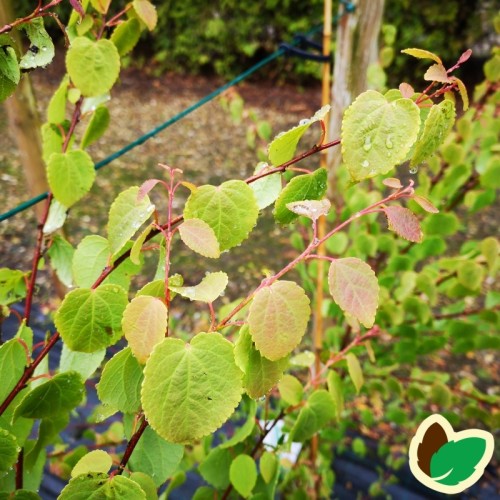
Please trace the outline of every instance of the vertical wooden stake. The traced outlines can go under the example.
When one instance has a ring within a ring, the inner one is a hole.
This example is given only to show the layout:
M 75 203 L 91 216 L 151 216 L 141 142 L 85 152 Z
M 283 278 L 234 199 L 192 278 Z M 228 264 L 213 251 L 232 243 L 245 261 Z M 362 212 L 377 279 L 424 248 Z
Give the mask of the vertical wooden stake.
M 316 375 L 320 370 L 321 361 L 320 357 L 323 341 L 323 321 L 322 312 L 324 281 L 324 259 L 317 259 L 317 275 L 315 308 L 314 337 L 313 339 L 315 356 L 314 379 L 316 379 Z M 332 0 L 325 0 L 324 5 L 323 45 L 323 55 L 330 57 L 331 53 L 330 47 L 331 43 L 332 7 Z M 323 63 L 322 76 L 322 94 L 321 105 L 324 106 L 330 103 L 330 78 L 331 66 L 330 61 Z M 311 446 L 311 465 L 315 469 L 318 451 L 318 435 L 312 437 Z M 323 216 L 318 219 L 318 236 L 320 239 L 326 234 L 326 217 Z M 321 482 L 321 476 L 317 475 L 315 482 L 315 498 L 320 498 Z M 325 150 L 320 157 L 320 167 L 327 168 L 327 154 Z M 325 142 L 330 141 L 328 122 L 326 119 L 325 124 L 326 129 L 325 134 Z M 320 245 L 318 249 L 318 255 L 325 255 L 325 249 L 324 245 Z

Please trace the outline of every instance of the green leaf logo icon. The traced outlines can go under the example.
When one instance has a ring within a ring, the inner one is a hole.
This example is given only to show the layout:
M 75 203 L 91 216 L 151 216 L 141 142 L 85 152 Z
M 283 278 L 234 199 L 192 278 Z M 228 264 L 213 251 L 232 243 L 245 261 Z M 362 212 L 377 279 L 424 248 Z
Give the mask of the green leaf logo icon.
M 478 481 L 483 474 L 485 468 L 492 458 L 494 447 L 494 439 L 491 433 L 478 429 L 470 429 L 459 432 L 454 432 L 450 424 L 443 416 L 436 414 L 427 418 L 419 427 L 410 444 L 409 453 L 411 471 L 418 480 L 428 487 L 441 493 L 452 494 L 460 493 Z

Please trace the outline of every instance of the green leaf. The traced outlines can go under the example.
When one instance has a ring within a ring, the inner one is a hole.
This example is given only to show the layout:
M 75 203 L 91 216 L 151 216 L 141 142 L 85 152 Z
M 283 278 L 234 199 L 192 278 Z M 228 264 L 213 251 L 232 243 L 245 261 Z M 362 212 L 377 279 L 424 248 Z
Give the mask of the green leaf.
M 121 319 L 128 301 L 126 291 L 116 285 L 102 285 L 95 290 L 82 288 L 74 290 L 67 294 L 55 316 L 55 324 L 63 340 L 71 350 L 82 352 L 94 352 L 114 344 L 122 337 L 121 324 Z
M 110 119 L 110 115 L 109 111 L 107 107 L 103 105 L 98 106 L 92 116 L 83 136 L 80 146 L 83 150 L 86 148 L 99 139 L 100 139 L 107 129 L 109 125 Z
M 292 202 L 287 204 L 286 206 L 289 210 L 298 215 L 303 216 L 315 221 L 321 216 L 326 216 L 330 210 L 331 204 L 327 198 L 322 200 L 309 200 Z
M 44 21 L 42 17 L 37 17 L 26 23 L 21 25 L 21 29 L 25 31 L 30 41 L 30 46 L 27 52 L 20 60 L 20 68 L 24 70 L 33 69 L 39 67 L 43 67 L 49 64 L 53 59 L 55 54 L 54 45 L 44 26 Z
M 164 303 L 159 299 L 151 296 L 143 295 L 135 298 L 128 304 L 123 315 L 122 324 L 123 332 L 127 340 L 133 354 L 140 363 L 145 364 L 156 344 L 162 341 L 165 336 L 168 322 L 168 310 Z
M 229 483 L 229 471 L 232 460 L 232 455 L 229 449 L 218 447 L 211 450 L 206 459 L 200 464 L 199 469 L 201 476 L 210 484 L 219 489 L 225 489 Z
M 452 101 L 448 100 L 443 100 L 440 104 L 433 105 L 425 121 L 422 133 L 417 142 L 410 164 L 413 166 L 418 165 L 424 161 L 432 155 L 444 141 L 448 135 L 455 121 L 455 107 Z
M 0 492 L 0 500 L 42 500 L 40 496 L 36 492 L 25 489 L 21 489 L 14 492 L 8 493 Z
M 347 363 L 349 375 L 356 389 L 356 391 L 359 395 L 359 392 L 364 383 L 364 379 L 362 369 L 358 359 L 353 353 L 349 353 L 345 355 Z
M 91 5 L 100 13 L 102 14 L 106 14 L 108 10 L 112 0 L 90 0 Z
M 26 274 L 19 270 L 15 270 L 7 268 L 0 268 L 0 305 L 6 306 L 19 301 L 26 296 L 26 282 L 25 280 Z
M 77 352 L 70 350 L 67 345 L 63 343 L 60 361 L 60 372 L 75 371 L 80 374 L 83 380 L 88 380 L 100 366 L 105 356 L 106 351 L 104 349 L 91 353 Z
M 251 335 L 257 349 L 268 359 L 275 361 L 287 356 L 300 342 L 305 333 L 311 312 L 308 298 L 303 289 L 294 282 L 286 281 L 278 281 L 261 289 L 255 295 L 249 309 L 248 323 Z
M 92 473 L 94 474 L 81 475 L 70 480 L 61 493 L 57 500 L 87 500 L 91 499 L 122 500 L 146 500 L 146 495 L 139 485 L 133 481 L 120 475 L 116 475 L 110 478 L 105 474 L 99 473 Z
M 156 487 L 160 486 L 175 473 L 182 459 L 184 452 L 184 446 L 168 442 L 161 437 L 152 429 L 148 426 L 145 430 L 135 448 L 130 458 L 128 466 L 132 471 L 139 471 L 147 474 L 152 477 Z
M 344 409 L 344 397 L 342 384 L 342 380 L 338 374 L 338 373 L 332 370 L 329 370 L 327 378 L 327 382 L 328 390 L 332 396 L 335 404 L 335 408 L 336 420 L 340 421 L 342 413 Z
M 390 102 L 381 94 L 373 90 L 369 90 L 360 95 L 345 112 L 342 124 L 342 156 L 353 181 L 359 181 L 381 174 L 386 174 L 405 159 L 419 132 L 420 118 L 420 112 L 418 107 L 411 99 L 403 98 Z
M 95 179 L 95 173 L 94 164 L 90 156 L 85 152 L 81 150 L 75 150 L 65 153 L 52 153 L 49 159 L 47 169 L 47 176 L 50 188 L 57 200 L 68 208 L 78 201 L 89 192 Z
M 423 235 L 419 221 L 415 215 L 409 209 L 399 206 L 387 206 L 382 209 L 388 220 L 388 225 L 389 229 L 408 241 L 415 242 L 421 242 Z
M 401 51 L 401 52 L 412 56 L 421 59 L 431 59 L 438 63 L 442 63 L 441 59 L 435 54 L 429 51 L 421 49 L 415 48 L 409 48 Z
M 60 235 L 54 235 L 52 239 L 52 243 L 47 252 L 48 256 L 50 257 L 51 265 L 55 271 L 60 281 L 69 288 L 73 286 L 72 271 L 72 261 L 75 250 L 69 242 Z
M 259 209 L 263 209 L 272 204 L 278 197 L 282 189 L 281 180 L 281 176 L 279 173 L 275 173 L 262 178 L 250 184 L 255 196 L 257 203 Z M 261 174 L 273 168 L 264 162 L 260 162 L 256 167 L 254 171 L 254 175 Z
M 261 455 L 259 466 L 261 475 L 266 483 L 269 484 L 274 477 L 275 474 L 278 467 L 278 459 L 274 453 L 266 451 Z
M 500 245 L 498 241 L 494 236 L 483 239 L 480 245 L 480 249 L 482 254 L 486 260 L 488 267 L 489 272 L 492 276 L 496 269 L 500 251 Z
M 153 212 L 155 207 L 151 203 L 148 196 L 145 196 L 138 202 L 139 187 L 135 186 L 120 193 L 114 201 L 110 208 L 107 229 L 111 253 L 114 255 L 123 248 L 130 238 L 136 233 L 139 228 L 150 216 Z
M 243 379 L 243 386 L 249 396 L 255 400 L 267 394 L 278 382 L 282 376 L 284 370 L 288 364 L 288 358 L 285 357 L 277 361 L 272 361 L 262 356 L 260 352 L 255 348 L 247 324 L 241 328 L 234 350 L 235 358 L 236 363 L 244 374 Z
M 130 254 L 130 259 L 133 264 L 139 265 L 141 261 L 140 258 L 142 248 L 147 238 L 153 229 L 154 228 L 152 224 L 150 224 L 143 230 L 134 242 L 131 249 Z
M 11 434 L 6 430 L 0 428 L 0 472 L 2 472 L 10 470 L 17 460 L 18 452 L 19 454 L 20 448 L 16 440 L 15 436 Z
M 98 235 L 89 235 L 82 240 L 74 252 L 72 266 L 74 279 L 77 286 L 87 288 L 92 286 L 110 260 L 111 254 L 108 240 Z
M 282 224 L 287 224 L 298 218 L 297 214 L 291 211 L 286 207 L 289 203 L 307 200 L 319 200 L 325 195 L 327 187 L 327 172 L 325 168 L 320 168 L 311 174 L 300 175 L 293 178 L 281 192 L 275 204 L 274 215 L 276 221 Z
M 256 223 L 258 215 L 258 208 L 253 191 L 244 181 L 232 180 L 223 183 L 217 187 L 209 185 L 201 186 L 191 193 L 185 205 L 184 216 L 186 220 L 196 218 L 200 219 L 207 223 L 213 230 L 219 243 L 221 252 L 238 245 L 247 238 Z
M 450 441 L 443 445 L 431 458 L 430 467 L 431 476 L 436 482 L 446 485 L 455 485 L 467 479 L 476 471 L 476 467 L 483 457 L 486 451 L 486 440 L 479 437 L 469 437 L 456 441 Z
M 71 410 L 80 404 L 83 398 L 85 391 L 82 379 L 78 372 L 70 372 L 60 373 L 37 387 L 25 396 L 15 411 L 15 418 L 20 416 L 28 418 L 45 418 L 55 416 L 63 412 Z
M 120 57 L 117 48 L 111 41 L 104 39 L 93 41 L 85 37 L 76 37 L 67 52 L 66 57 L 66 64 L 67 70 L 72 81 L 85 97 L 96 96 L 107 93 L 111 88 L 119 76 L 120 66 Z
M 458 268 L 457 273 L 457 278 L 459 283 L 465 287 L 470 290 L 479 290 L 483 281 L 485 272 L 483 266 L 473 261 L 466 261 Z
M 145 366 L 145 377 L 142 387 L 142 404 L 148 422 L 159 435 L 174 443 L 187 443 L 198 439 L 215 431 L 230 417 L 241 398 L 242 388 L 242 373 L 235 364 L 232 344 L 217 333 L 200 333 L 195 336 L 188 345 L 179 339 L 167 338 L 157 345 Z
M 379 288 L 378 281 L 373 271 L 369 265 L 357 258 L 349 257 L 348 258 L 338 259 L 332 262 L 329 271 L 328 280 L 330 292 L 334 300 L 344 312 L 354 317 L 367 328 L 373 326 L 379 298 Z
M 299 415 L 290 433 L 289 441 L 302 442 L 309 439 L 328 424 L 335 417 L 335 404 L 330 393 L 323 389 L 319 389 L 312 393 L 308 399 L 305 406 L 301 408 Z
M 55 124 L 46 123 L 41 126 L 42 142 L 42 157 L 44 162 L 48 165 L 51 157 L 54 153 L 60 154 L 61 153 L 64 140 L 63 141 L 62 132 Z
M 129 53 L 135 46 L 139 40 L 141 33 L 141 29 L 140 22 L 135 18 L 131 18 L 115 27 L 110 39 L 116 46 L 121 57 Z
M 232 461 L 229 472 L 231 484 L 240 495 L 246 498 L 250 495 L 257 481 L 257 469 L 255 462 L 251 456 L 244 454 L 240 454 Z
M 302 400 L 304 390 L 302 385 L 298 379 L 292 375 L 286 374 L 280 382 L 278 386 L 282 399 L 289 405 L 298 405 Z
M 133 413 L 137 411 L 140 406 L 140 392 L 143 379 L 143 368 L 132 354 L 131 349 L 127 347 L 113 356 L 113 358 L 106 363 L 99 382 L 96 387 L 98 396 L 101 402 L 105 405 L 113 408 L 124 413 Z
M 176 286 L 169 286 L 169 289 L 193 301 L 194 300 L 211 303 L 217 299 L 224 291 L 228 283 L 228 275 L 220 270 L 219 272 L 209 273 L 205 276 L 199 284 L 195 286 L 180 287 Z
M 148 0 L 133 0 L 133 7 L 136 13 L 139 18 L 147 27 L 151 32 L 156 27 L 157 21 L 157 14 L 155 6 Z
M 244 413 L 246 416 L 246 420 L 244 424 L 236 428 L 235 432 L 230 439 L 224 442 L 220 446 L 220 448 L 229 448 L 234 446 L 239 443 L 244 441 L 252 432 L 255 427 L 255 418 L 257 409 L 257 405 L 255 401 L 247 398 L 243 398 L 242 402 Z
M 219 243 L 213 229 L 204 221 L 200 219 L 194 218 L 185 220 L 178 228 L 181 239 L 191 250 L 209 258 L 218 258 L 220 255 Z
M 301 120 L 298 126 L 276 136 L 274 140 L 270 143 L 268 156 L 272 165 L 278 166 L 288 161 L 293 158 L 299 141 L 302 136 L 313 123 L 323 120 L 330 109 L 329 104 L 317 111 L 315 115 L 309 119 Z
M 147 500 L 158 500 L 157 486 L 151 476 L 141 472 L 132 472 L 129 477 L 130 479 L 138 484 L 144 492 Z
M 112 458 L 105 450 L 93 450 L 81 458 L 74 467 L 71 472 L 71 477 L 74 478 L 82 474 L 95 473 L 100 473 L 107 474 L 112 465 Z
M 5 399 L 14 387 L 23 374 L 27 361 L 27 354 L 21 343 L 18 339 L 11 339 L 0 346 L 0 372 L 2 375 L 2 382 L 0 385 L 0 402 L 4 402 Z
M 54 93 L 51 99 L 47 108 L 47 122 L 54 124 L 59 124 L 65 121 L 66 113 L 66 102 L 69 83 L 69 78 L 66 74 L 62 80 L 58 88 Z
M 8 97 L 14 92 L 20 79 L 20 70 L 16 55 L 15 49 L 9 46 L 5 45 L 0 48 L 0 103 Z

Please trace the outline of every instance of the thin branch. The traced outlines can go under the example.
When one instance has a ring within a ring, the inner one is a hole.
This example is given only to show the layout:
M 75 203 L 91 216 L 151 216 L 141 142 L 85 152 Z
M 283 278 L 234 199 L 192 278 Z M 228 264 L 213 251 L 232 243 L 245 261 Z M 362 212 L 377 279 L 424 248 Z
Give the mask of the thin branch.
M 27 289 L 24 316 L 26 320 L 26 324 L 28 327 L 30 319 L 34 292 L 40 260 L 42 256 L 42 248 L 44 237 L 43 229 L 48 217 L 49 210 L 52 199 L 52 195 L 50 192 L 45 203 L 45 209 L 38 227 L 38 232 L 34 256 L 32 263 L 32 269 L 30 278 Z
M 134 433 L 129 442 L 126 449 L 117 471 L 116 472 L 117 475 L 121 475 L 125 468 L 135 448 L 141 437 L 148 425 L 146 418 L 144 417 L 138 430 Z
M 10 404 L 17 395 L 27 384 L 36 368 L 50 351 L 57 342 L 60 336 L 56 331 L 44 348 L 30 365 L 26 369 L 18 382 L 0 406 L 0 416 L 4 413 Z M 308 151 L 269 171 L 261 174 L 250 177 L 244 181 L 248 184 L 253 183 L 259 179 L 275 173 L 283 172 L 290 166 L 324 149 L 340 144 L 340 138 L 320 147 L 315 146 Z M 101 274 L 90 288 L 95 289 L 122 263 L 130 256 L 130 249 L 121 255 L 113 264 L 105 267 Z M 171 221 L 170 228 L 173 228 L 183 221 L 183 217 L 179 216 Z M 161 232 L 158 229 L 150 232 L 144 243 L 145 243 Z M 162 228 L 167 230 L 170 225 L 166 224 Z M 77 108 L 75 105 L 75 112 Z
M 285 415 L 285 411 L 281 410 L 277 417 L 274 420 L 269 427 L 264 429 L 255 445 L 250 454 L 251 457 L 254 458 L 262 445 L 264 441 L 267 436 L 276 425 Z M 232 484 L 229 484 L 220 500 L 226 500 L 229 496 L 233 488 Z
M 46 5 L 42 7 L 39 0 L 38 5 L 32 13 L 25 17 L 16 19 L 11 23 L 4 25 L 0 30 L 0 34 L 8 33 L 14 28 L 18 26 L 28 22 L 38 17 L 42 17 L 47 15 L 46 11 L 62 2 L 62 0 L 53 0 Z

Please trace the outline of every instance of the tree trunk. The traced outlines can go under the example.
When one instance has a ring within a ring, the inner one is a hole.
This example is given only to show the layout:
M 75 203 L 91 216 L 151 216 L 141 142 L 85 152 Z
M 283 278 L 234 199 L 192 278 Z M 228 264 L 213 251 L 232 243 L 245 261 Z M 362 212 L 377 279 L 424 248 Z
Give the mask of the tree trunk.
M 378 55 L 378 38 L 381 26 L 384 7 L 384 0 L 356 0 L 354 3 L 356 7 L 354 12 L 340 17 L 336 33 L 336 46 L 333 76 L 330 122 L 330 137 L 334 139 L 340 137 L 342 117 L 345 110 L 358 95 L 367 89 L 367 70 L 369 65 L 377 61 Z M 330 151 L 328 160 L 329 168 L 329 182 L 330 194 L 335 196 L 336 173 L 341 161 L 340 148 Z M 339 4 L 339 15 L 343 14 L 344 6 Z
M 5 101 L 5 105 L 7 112 L 10 132 L 18 148 L 21 159 L 21 163 L 26 181 L 29 194 L 35 196 L 48 190 L 45 172 L 45 168 L 42 158 L 42 152 L 39 116 L 36 107 L 36 102 L 29 77 L 26 73 L 22 78 L 15 93 Z M 12 5 L 10 0 L 0 0 L 0 27 L 14 20 Z M 43 204 L 37 204 L 35 208 L 38 219 L 43 214 Z M 13 37 L 18 44 L 19 37 L 12 33 Z

